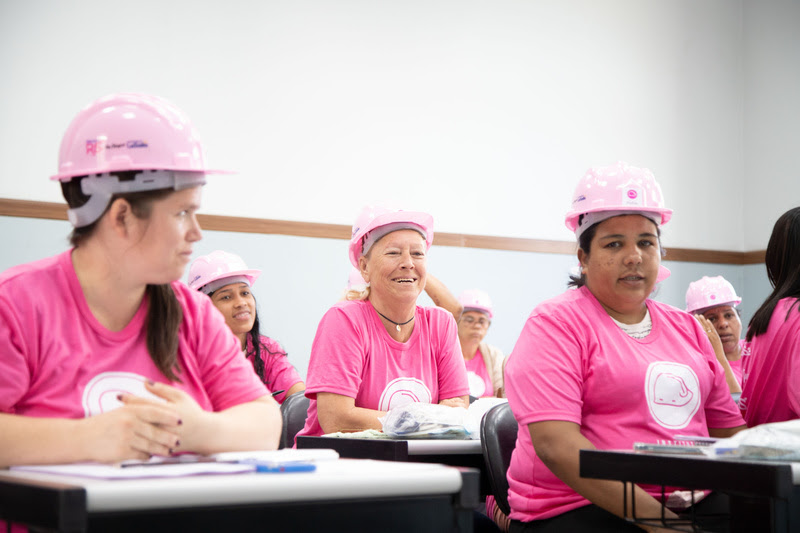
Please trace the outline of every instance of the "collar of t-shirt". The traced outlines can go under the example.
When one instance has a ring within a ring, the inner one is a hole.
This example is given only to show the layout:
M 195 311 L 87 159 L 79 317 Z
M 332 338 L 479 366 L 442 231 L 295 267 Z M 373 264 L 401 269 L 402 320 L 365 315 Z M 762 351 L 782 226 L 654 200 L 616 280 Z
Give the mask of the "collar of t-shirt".
M 649 312 L 647 308 L 645 316 L 641 322 L 634 324 L 624 324 L 611 317 L 614 322 L 629 336 L 634 339 L 642 339 L 648 336 L 652 329 L 652 321 Z

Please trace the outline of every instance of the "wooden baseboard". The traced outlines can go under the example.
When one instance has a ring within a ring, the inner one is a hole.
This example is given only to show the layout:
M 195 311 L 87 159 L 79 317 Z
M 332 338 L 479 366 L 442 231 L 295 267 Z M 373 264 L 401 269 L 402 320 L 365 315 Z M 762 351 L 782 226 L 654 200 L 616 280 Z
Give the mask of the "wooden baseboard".
M 206 230 L 285 235 L 320 238 L 349 239 L 351 232 L 350 226 L 344 225 L 213 215 L 197 215 L 202 228 Z M 577 251 L 575 242 L 462 234 L 437 232 L 434 241 L 435 245 L 458 247 L 573 255 Z M 765 251 L 738 252 L 679 248 L 668 248 L 665 260 L 672 261 L 743 265 L 764 263 Z M 0 198 L 0 216 L 61 220 L 67 220 L 65 204 Z

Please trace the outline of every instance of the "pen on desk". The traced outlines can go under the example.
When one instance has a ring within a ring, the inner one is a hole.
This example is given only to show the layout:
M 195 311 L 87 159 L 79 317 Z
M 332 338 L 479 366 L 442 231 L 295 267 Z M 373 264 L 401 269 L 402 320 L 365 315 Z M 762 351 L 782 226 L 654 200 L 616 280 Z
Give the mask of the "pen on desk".
M 184 459 L 179 456 L 177 457 L 169 457 L 162 460 L 146 462 L 124 462 L 119 464 L 120 468 L 137 467 L 143 467 L 158 466 L 182 464 L 208 463 L 223 462 L 234 462 L 232 461 L 219 461 L 212 457 L 193 457 Z
M 274 396 L 273 397 L 278 395 L 286 391 L 284 390 L 279 390 L 274 392 L 273 393 L 272 391 L 271 396 Z

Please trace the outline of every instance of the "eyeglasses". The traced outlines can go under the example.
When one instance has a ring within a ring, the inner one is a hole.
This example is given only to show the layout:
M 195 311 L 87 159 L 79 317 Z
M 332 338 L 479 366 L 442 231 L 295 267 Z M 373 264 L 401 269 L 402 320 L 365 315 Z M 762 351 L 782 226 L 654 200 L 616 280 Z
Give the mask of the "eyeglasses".
M 471 325 L 477 322 L 478 325 L 482 327 L 488 327 L 491 321 L 486 318 L 482 317 L 477 319 L 472 316 L 467 315 L 460 319 L 467 325 Z

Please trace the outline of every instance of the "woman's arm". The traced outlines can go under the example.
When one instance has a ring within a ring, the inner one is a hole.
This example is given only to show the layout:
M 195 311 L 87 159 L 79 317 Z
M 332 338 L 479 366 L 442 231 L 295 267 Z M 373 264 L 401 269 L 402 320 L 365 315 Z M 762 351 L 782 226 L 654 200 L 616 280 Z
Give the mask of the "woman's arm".
M 293 394 L 299 392 L 304 391 L 306 387 L 305 388 L 305 383 L 301 381 L 301 382 L 296 383 L 289 388 L 284 397 L 285 398 L 287 398 Z
M 203 454 L 209 454 L 230 451 L 269 450 L 277 449 L 282 427 L 282 421 L 278 404 L 269 394 L 248 402 L 242 403 L 218 412 L 204 411 L 191 396 L 184 391 L 163 383 L 146 382 L 146 389 L 165 400 L 167 404 L 180 414 L 180 423 L 175 430 L 178 434 L 180 442 L 172 451 L 185 451 Z M 122 400 L 126 405 L 151 404 L 155 401 L 129 395 L 123 393 Z
M 354 398 L 338 394 L 325 392 L 319 392 L 316 397 L 317 401 L 317 414 L 320 425 L 324 433 L 332 433 L 342 431 L 360 431 L 368 429 L 382 430 L 382 425 L 378 418 L 385 415 L 387 411 L 382 411 L 356 407 Z
M 469 395 L 461 396 L 443 399 L 439 401 L 439 405 L 445 405 L 451 407 L 462 407 L 466 409 L 469 408 Z
M 122 407 L 106 413 L 82 419 L 42 418 L 0 413 L 0 467 L 23 464 L 54 464 L 87 461 L 111 463 L 129 459 L 147 460 L 151 455 L 169 455 L 171 449 L 175 449 L 180 439 L 177 429 L 180 425 L 180 414 L 166 405 L 149 403 Z
M 726 382 L 729 388 L 731 393 L 741 393 L 741 387 L 734 375 L 730 366 L 729 362 L 725 356 L 720 337 L 712 324 L 702 315 L 696 313 L 695 317 L 702 327 L 713 347 L 717 359 L 725 373 Z
M 618 516 L 623 518 L 623 501 L 620 495 L 620 482 L 579 477 L 579 449 L 595 449 L 591 442 L 582 435 L 578 424 L 564 421 L 544 421 L 529 424 L 528 426 L 534 448 L 538 456 L 553 473 L 578 493 L 596 505 Z M 634 486 L 633 496 L 635 500 L 637 518 L 661 519 L 662 505 L 638 486 Z M 665 518 L 678 518 L 675 514 L 665 508 L 664 513 Z M 630 518 L 631 501 L 628 500 L 627 511 Z M 649 531 L 656 531 L 659 529 L 640 526 Z M 630 493 L 625 497 L 630 499 Z
M 458 301 L 457 297 L 438 279 L 428 272 L 425 290 L 426 292 L 436 306 L 443 308 L 452 314 L 457 323 L 463 311 L 463 307 Z

